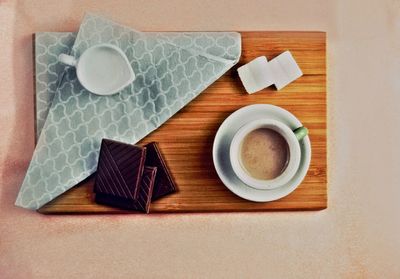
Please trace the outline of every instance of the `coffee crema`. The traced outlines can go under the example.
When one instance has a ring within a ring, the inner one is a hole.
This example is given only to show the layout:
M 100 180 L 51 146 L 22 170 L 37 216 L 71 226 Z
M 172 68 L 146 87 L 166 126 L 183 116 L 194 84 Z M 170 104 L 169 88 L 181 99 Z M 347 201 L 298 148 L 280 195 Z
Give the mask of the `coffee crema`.
M 269 180 L 276 178 L 286 169 L 289 159 L 289 147 L 287 142 L 284 137 L 273 129 L 265 128 L 260 128 L 250 132 L 242 141 L 240 151 L 240 159 L 243 169 L 247 171 L 249 175 L 256 179 Z

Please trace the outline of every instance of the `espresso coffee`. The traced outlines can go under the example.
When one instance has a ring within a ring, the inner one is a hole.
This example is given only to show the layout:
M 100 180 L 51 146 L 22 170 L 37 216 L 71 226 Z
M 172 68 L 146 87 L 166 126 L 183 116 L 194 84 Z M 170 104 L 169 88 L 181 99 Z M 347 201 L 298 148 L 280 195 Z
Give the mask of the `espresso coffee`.
M 246 135 L 241 144 L 240 156 L 240 160 L 243 168 L 247 171 L 249 175 L 257 179 L 266 180 L 270 180 L 279 176 L 285 169 L 289 160 L 289 147 L 287 142 L 284 137 L 274 130 L 267 128 L 259 128 Z

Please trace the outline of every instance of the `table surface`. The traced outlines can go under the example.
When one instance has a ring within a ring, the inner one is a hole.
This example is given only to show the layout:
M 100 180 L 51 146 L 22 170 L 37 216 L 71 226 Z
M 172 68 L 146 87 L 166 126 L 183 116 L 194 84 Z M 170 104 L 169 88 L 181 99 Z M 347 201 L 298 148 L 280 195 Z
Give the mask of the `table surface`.
M 384 278 L 399 278 L 400 236 L 400 171 L 400 131 L 397 127 L 400 120 L 400 82 L 399 78 L 400 24 L 400 5 L 398 1 L 288 0 L 209 1 L 185 1 L 181 0 L 161 1 L 71 1 L 25 1 L 1 0 L 0 5 L 0 31 L 2 46 L 0 54 L 0 124 L 2 131 L 0 143 L 0 278 L 112 278 L 118 276 L 122 278 Z M 329 204 L 328 209 L 316 212 L 304 212 L 161 215 L 147 216 L 132 215 L 94 216 L 48 216 L 14 207 L 13 204 L 30 160 L 34 146 L 34 126 L 31 34 L 38 31 L 76 31 L 85 10 L 104 14 L 139 30 L 318 30 L 328 32 L 328 156 Z

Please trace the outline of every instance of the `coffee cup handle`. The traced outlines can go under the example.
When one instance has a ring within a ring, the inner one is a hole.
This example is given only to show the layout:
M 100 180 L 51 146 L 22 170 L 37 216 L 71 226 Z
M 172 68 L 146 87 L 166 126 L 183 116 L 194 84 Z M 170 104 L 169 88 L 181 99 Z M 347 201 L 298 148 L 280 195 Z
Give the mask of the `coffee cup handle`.
M 58 57 L 58 61 L 64 64 L 75 67 L 77 63 L 77 58 L 76 60 L 73 56 L 65 54 L 60 54 Z
M 308 129 L 305 127 L 303 126 L 298 128 L 293 131 L 298 141 L 302 140 L 304 137 L 308 135 Z

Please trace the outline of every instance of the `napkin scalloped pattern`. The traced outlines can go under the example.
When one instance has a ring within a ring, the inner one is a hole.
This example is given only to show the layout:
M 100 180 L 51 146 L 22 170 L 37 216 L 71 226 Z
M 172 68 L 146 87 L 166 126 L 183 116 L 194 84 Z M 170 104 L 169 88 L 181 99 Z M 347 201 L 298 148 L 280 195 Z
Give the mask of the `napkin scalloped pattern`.
M 35 33 L 35 69 L 36 77 L 35 81 L 36 93 L 36 138 L 38 138 L 43 127 L 60 79 L 60 75 L 64 69 L 64 65 L 58 62 L 58 55 L 62 53 L 69 53 L 76 37 L 76 33 L 56 32 L 47 32 L 43 33 Z

